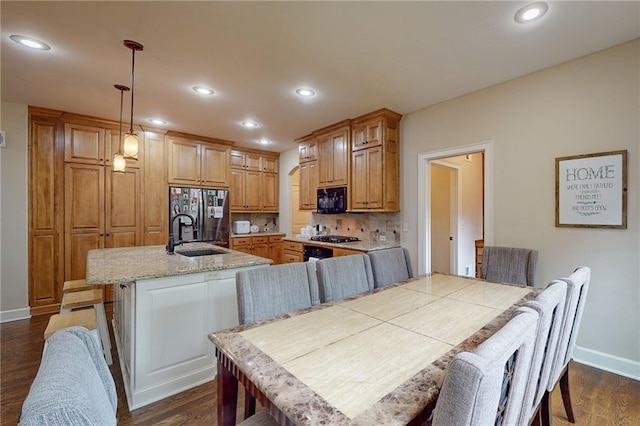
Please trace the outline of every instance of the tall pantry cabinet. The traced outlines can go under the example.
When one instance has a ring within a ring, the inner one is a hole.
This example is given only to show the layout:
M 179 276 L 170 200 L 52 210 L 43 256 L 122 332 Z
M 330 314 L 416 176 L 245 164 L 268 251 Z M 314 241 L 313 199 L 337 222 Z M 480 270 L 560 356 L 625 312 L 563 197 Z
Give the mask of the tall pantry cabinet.
M 30 107 L 29 169 L 30 217 L 29 242 L 29 302 L 33 316 L 59 310 L 63 281 L 85 278 L 87 252 L 92 249 L 111 247 L 126 247 L 147 244 L 163 244 L 166 240 L 166 176 L 164 134 L 138 131 L 140 142 L 138 160 L 127 160 L 125 173 L 114 173 L 112 163 L 113 156 L 119 149 L 118 123 L 71 114 Z M 105 299 L 110 301 L 113 288 L 105 285 Z M 145 157 L 148 161 L 148 167 L 143 167 Z

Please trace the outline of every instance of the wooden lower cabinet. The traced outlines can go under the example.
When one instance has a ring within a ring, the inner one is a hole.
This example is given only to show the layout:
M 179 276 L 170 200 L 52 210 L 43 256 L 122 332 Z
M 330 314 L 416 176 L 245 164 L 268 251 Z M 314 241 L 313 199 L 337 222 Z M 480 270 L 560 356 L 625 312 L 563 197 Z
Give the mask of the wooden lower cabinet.
M 275 235 L 252 236 L 242 237 L 231 237 L 230 249 L 250 254 L 261 257 L 272 259 L 274 264 L 282 263 L 282 242 L 285 234 L 279 234 Z
M 284 241 L 283 244 L 283 263 L 290 263 L 303 262 L 304 260 L 303 244 L 298 242 Z
M 479 240 L 475 240 L 475 244 L 476 266 L 476 278 L 481 278 L 482 274 L 482 261 L 483 253 L 484 241 L 485 240 L 481 239 Z
M 350 255 L 365 254 L 366 252 L 358 250 L 347 249 L 339 248 L 334 248 L 333 251 L 333 257 L 345 256 Z

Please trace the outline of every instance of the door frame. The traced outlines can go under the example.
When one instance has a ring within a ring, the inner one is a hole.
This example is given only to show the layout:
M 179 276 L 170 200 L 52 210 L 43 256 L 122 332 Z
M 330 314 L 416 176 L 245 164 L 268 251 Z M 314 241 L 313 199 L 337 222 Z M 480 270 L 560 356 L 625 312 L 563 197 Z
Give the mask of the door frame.
M 430 241 L 431 229 L 431 189 L 430 162 L 445 158 L 482 152 L 484 156 L 484 176 L 483 181 L 484 203 L 484 237 L 485 245 L 493 245 L 494 221 L 493 195 L 494 179 L 494 162 L 493 141 L 489 140 L 478 143 L 418 154 L 418 274 L 431 273 L 431 245 Z
M 452 181 L 449 189 L 450 197 L 450 227 L 449 234 L 453 239 L 453 244 L 449 244 L 450 258 L 449 271 L 453 274 L 460 274 L 460 265 L 458 265 L 459 238 L 460 232 L 459 226 L 460 222 L 461 189 L 460 166 L 442 160 L 433 160 L 429 162 L 429 169 L 431 172 L 431 166 L 434 165 L 447 169 L 451 172 Z M 429 187 L 431 189 L 431 181 Z

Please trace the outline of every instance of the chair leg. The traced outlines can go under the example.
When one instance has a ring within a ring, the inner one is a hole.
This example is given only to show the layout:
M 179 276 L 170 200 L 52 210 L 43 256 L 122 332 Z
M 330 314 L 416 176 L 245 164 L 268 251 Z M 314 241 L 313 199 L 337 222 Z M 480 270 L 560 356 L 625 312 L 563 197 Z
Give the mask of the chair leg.
M 560 379 L 560 386 L 562 398 L 565 410 L 566 411 L 568 420 L 572 423 L 575 423 L 575 420 L 571 402 L 569 382 L 569 366 L 567 365 Z
M 246 419 L 255 414 L 256 405 L 256 401 L 254 397 L 250 393 L 249 391 L 245 389 L 245 398 L 244 415 L 244 419 Z
M 110 367 L 113 363 L 111 352 L 110 336 L 109 334 L 106 316 L 103 303 L 99 303 L 94 305 L 95 310 L 96 308 L 97 315 L 99 334 L 102 342 L 102 346 L 106 362 Z
M 551 392 L 545 390 L 540 406 L 540 414 L 541 422 L 542 426 L 552 426 L 553 422 L 552 418 L 551 401 Z

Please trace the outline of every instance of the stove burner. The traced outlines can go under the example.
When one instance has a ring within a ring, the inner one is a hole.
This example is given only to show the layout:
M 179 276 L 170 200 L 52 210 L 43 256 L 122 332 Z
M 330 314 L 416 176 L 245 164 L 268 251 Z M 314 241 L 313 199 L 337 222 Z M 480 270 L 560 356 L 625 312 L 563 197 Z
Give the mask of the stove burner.
M 353 237 L 333 235 L 328 235 L 324 236 L 315 236 L 311 237 L 311 241 L 316 241 L 332 243 L 337 243 L 354 242 L 361 241 L 357 237 Z

